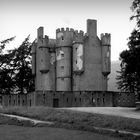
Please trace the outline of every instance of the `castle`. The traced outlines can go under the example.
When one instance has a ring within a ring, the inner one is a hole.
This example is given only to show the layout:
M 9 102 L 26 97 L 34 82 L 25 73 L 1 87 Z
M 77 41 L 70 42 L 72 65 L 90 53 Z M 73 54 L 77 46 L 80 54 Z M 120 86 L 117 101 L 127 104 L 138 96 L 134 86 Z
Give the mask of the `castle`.
M 12 94 L 0 95 L 0 103 L 3 106 L 36 106 L 59 107 L 100 106 L 125 106 L 130 107 L 135 106 L 135 93 L 130 93 L 107 91 L 108 76 L 110 72 L 111 66 L 110 48 L 111 46 L 110 44 L 111 38 L 109 33 L 101 34 L 101 38 L 98 38 L 97 33 L 97 21 L 88 19 L 87 22 L 87 33 L 67 28 L 66 29 L 62 28 L 56 30 L 56 39 L 49 39 L 48 36 L 44 36 L 43 27 L 38 28 L 37 35 L 37 40 L 33 43 L 32 48 L 32 73 L 34 77 L 35 81 L 35 91 L 31 93 L 23 94 Z
M 44 37 L 43 31 L 43 27 L 38 28 L 37 35 L 37 42 L 33 44 L 32 51 L 32 72 L 35 77 L 35 90 L 38 91 L 107 91 L 107 82 L 110 71 L 111 60 L 110 59 L 110 34 L 104 33 L 106 34 L 101 34 L 100 40 L 97 35 L 97 21 L 88 19 L 87 22 L 87 34 L 82 31 L 78 31 L 73 29 L 66 28 L 66 29 L 62 28 L 56 30 L 56 39 L 50 39 L 45 35 Z

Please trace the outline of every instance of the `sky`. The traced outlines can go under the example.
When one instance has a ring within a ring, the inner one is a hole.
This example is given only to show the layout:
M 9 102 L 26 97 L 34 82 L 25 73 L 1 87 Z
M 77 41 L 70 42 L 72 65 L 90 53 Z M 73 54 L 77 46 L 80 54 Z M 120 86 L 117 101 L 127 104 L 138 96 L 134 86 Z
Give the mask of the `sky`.
M 44 33 L 50 37 L 48 38 L 55 38 L 56 34 L 56 29 L 59 28 L 65 27 L 73 28 L 77 30 L 83 30 L 86 34 L 86 19 L 97 19 L 97 33 L 99 38 L 101 33 L 111 33 L 111 61 L 115 61 L 119 59 L 119 55 L 123 50 L 127 49 L 127 44 L 128 40 L 127 40 L 135 26 L 135 22 L 130 21 L 130 17 L 132 14 L 130 7 L 132 3 L 132 0 L 0 0 L 0 41 L 11 37 L 16 36 L 15 40 L 10 43 L 6 48 L 9 49 L 17 47 L 23 42 L 26 37 L 30 34 L 30 41 L 32 41 L 36 38 L 37 34 L 37 30 L 40 26 L 44 26 Z

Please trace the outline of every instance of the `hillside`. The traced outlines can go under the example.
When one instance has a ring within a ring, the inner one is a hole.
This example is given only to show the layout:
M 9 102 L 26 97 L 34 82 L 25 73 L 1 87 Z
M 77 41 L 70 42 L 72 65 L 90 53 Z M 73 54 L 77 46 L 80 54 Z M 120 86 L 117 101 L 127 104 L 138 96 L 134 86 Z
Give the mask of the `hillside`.
M 108 86 L 108 90 L 111 91 L 120 91 L 117 89 L 117 85 L 116 82 L 117 82 L 116 78 L 117 72 L 116 71 L 120 70 L 120 61 L 112 61 L 111 64 L 111 72 L 109 76 Z

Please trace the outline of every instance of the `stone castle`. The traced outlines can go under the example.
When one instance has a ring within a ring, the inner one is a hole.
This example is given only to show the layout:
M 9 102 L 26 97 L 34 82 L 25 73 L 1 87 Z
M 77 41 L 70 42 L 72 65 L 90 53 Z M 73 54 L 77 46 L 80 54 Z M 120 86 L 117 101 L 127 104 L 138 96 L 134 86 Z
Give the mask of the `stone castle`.
M 135 106 L 135 94 L 130 93 L 107 91 L 108 76 L 110 72 L 111 65 L 110 50 L 110 42 L 111 38 L 109 33 L 101 34 L 101 38 L 98 38 L 97 33 L 97 21 L 88 19 L 87 22 L 87 33 L 67 28 L 66 29 L 62 28 L 56 30 L 56 39 L 49 39 L 48 36 L 44 36 L 43 27 L 38 28 L 37 35 L 37 40 L 33 43 L 32 48 L 32 72 L 34 76 L 35 82 L 35 91 L 31 93 L 23 94 L 14 94 L 0 95 L 0 103 L 4 106 L 36 106 L 59 107 L 70 107 L 93 106 L 125 106 L 129 107 Z
M 106 33 L 105 34 L 101 34 L 101 38 L 98 38 L 97 33 L 97 21 L 88 19 L 87 22 L 87 34 L 82 31 L 78 31 L 73 29 L 66 28 L 66 29 L 62 28 L 56 30 L 56 39 L 49 39 L 48 36 L 44 35 L 43 31 L 43 27 L 38 28 L 37 35 L 37 42 L 33 44 L 32 51 L 32 72 L 35 77 L 35 90 L 38 91 L 107 91 L 107 83 L 111 65 L 110 50 L 111 45 L 110 44 L 110 34 Z

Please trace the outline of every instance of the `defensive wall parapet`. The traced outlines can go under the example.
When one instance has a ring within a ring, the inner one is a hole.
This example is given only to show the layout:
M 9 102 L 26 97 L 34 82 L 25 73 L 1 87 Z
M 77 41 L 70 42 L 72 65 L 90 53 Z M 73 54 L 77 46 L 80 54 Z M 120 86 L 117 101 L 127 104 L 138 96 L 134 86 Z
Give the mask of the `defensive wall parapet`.
M 38 106 L 57 107 L 101 107 L 115 107 L 119 106 L 122 107 L 135 107 L 135 94 L 133 93 L 120 92 L 106 91 L 62 91 L 56 91 L 58 92 L 52 91 L 35 91 L 37 92 L 21 95 L 12 94 L 8 95 L 2 95 L 1 103 L 3 107 L 14 106 L 28 106 L 26 107 L 34 106 Z

